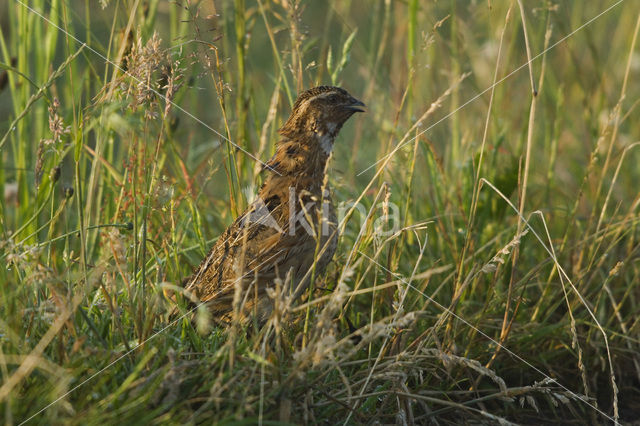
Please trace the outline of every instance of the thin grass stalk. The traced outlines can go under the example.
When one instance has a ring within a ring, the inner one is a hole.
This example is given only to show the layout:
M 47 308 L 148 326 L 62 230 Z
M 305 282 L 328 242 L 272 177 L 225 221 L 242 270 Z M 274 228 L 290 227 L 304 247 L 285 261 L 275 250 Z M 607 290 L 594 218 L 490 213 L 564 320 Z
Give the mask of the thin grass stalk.
M 409 0 L 407 14 L 408 21 L 407 26 L 407 81 L 411 83 L 415 70 L 415 59 L 417 47 L 416 45 L 416 41 L 418 5 L 418 0 Z M 413 98 L 414 94 L 411 86 L 409 83 L 408 86 L 407 96 L 409 100 L 407 107 L 407 114 L 410 118 L 413 112 Z
M 459 175 L 459 169 L 456 163 L 461 156 L 462 140 L 460 133 L 460 128 L 459 115 L 454 113 L 459 109 L 460 103 L 460 94 L 456 85 L 451 94 L 451 100 L 449 106 L 450 122 L 448 123 L 451 132 L 450 141 L 446 154 L 448 169 L 455 175 Z M 458 9 L 462 6 L 455 0 L 450 1 L 451 7 L 450 30 L 451 48 L 450 53 L 452 58 L 451 65 L 450 76 L 457 76 L 461 74 L 461 65 L 457 58 L 460 58 L 460 36 L 458 26 Z
M 638 14 L 626 65 L 625 72 L 618 103 L 614 109 L 615 113 L 615 119 L 605 162 L 601 178 L 598 182 L 598 188 L 596 192 L 595 199 L 597 200 L 603 186 L 604 178 L 604 174 L 608 168 L 607 166 L 610 160 L 613 145 L 616 140 L 621 120 L 621 112 L 622 104 L 626 96 L 628 81 L 631 68 L 632 58 L 634 55 L 634 51 L 640 28 L 640 14 Z M 614 179 L 611 184 L 608 191 L 602 206 L 595 230 L 595 234 L 599 231 L 603 221 L 611 195 L 612 188 L 619 171 L 620 161 L 614 175 Z M 593 261 L 593 257 L 599 250 L 600 244 L 597 244 L 592 251 L 592 258 L 589 264 L 590 267 Z M 627 147 L 623 152 L 622 159 L 626 152 L 630 147 Z
M 472 199 L 466 229 L 465 242 L 463 246 L 459 261 L 455 288 L 459 287 L 461 283 L 462 272 L 462 265 L 464 265 L 467 252 L 469 251 L 472 239 L 472 231 L 476 213 L 479 195 L 480 183 L 484 156 L 489 129 L 490 120 L 493 106 L 496 84 L 499 72 L 505 33 L 510 20 L 513 4 L 513 0 L 510 4 L 504 19 L 504 24 L 501 32 L 496 59 L 496 64 L 494 68 L 494 74 L 490 92 L 489 104 L 488 104 L 481 145 L 479 152 L 479 157 L 472 192 Z
M 595 314 L 589 305 L 564 269 L 561 266 L 555 254 L 555 250 L 546 246 L 543 240 L 521 213 L 505 195 L 500 191 L 489 181 L 482 179 L 482 182 L 488 186 L 504 200 L 518 216 L 523 223 L 536 238 L 544 250 L 551 257 L 559 272 L 570 286 L 593 321 L 603 337 L 606 349 L 608 362 L 610 370 L 610 377 L 614 394 L 614 418 L 610 417 L 596 407 L 591 406 L 601 413 L 617 423 L 618 419 L 617 394 L 617 388 L 608 340 L 607 334 L 602 327 Z M 546 232 L 549 232 L 545 221 L 543 221 Z
M 526 145 L 525 151 L 524 166 L 522 173 L 522 183 L 519 193 L 519 211 L 523 213 L 525 203 L 528 184 L 529 172 L 531 157 L 531 150 L 533 143 L 533 139 L 534 125 L 536 117 L 536 110 L 538 95 L 538 90 L 533 75 L 531 50 L 526 23 L 526 19 L 523 5 L 521 0 L 517 0 L 520 11 L 528 64 L 529 73 L 532 95 L 529 114 Z M 510 279 L 506 297 L 506 301 L 500 339 L 501 343 L 504 342 L 507 336 L 507 326 L 510 313 L 511 302 L 516 268 L 520 252 L 520 244 L 514 248 L 512 259 L 512 266 Z M 540 83 L 544 79 L 545 64 L 543 60 L 540 75 Z M 548 30 L 543 52 L 546 52 L 548 44 L 550 32 Z M 522 221 L 518 221 L 517 230 L 518 235 L 522 232 Z M 551 21 L 547 21 L 548 27 Z
M 284 86 L 290 106 L 293 106 L 294 101 L 292 92 L 290 88 L 287 76 L 280 53 L 276 44 L 272 28 L 268 21 L 262 0 L 257 0 L 258 2 L 260 13 L 263 19 L 265 26 L 272 48 L 279 72 L 282 76 L 282 81 L 284 84 Z
M 245 0 L 234 0 L 234 22 L 236 42 L 235 46 L 237 66 L 236 65 L 237 72 L 236 76 L 237 80 L 236 95 L 236 118 L 237 122 L 236 129 L 236 141 L 241 144 L 245 144 L 248 148 L 247 110 L 248 102 L 246 82 L 245 83 L 246 72 L 245 57 L 247 56 L 246 47 L 247 42 L 246 13 Z
M 372 31 L 371 45 L 376 46 L 375 55 L 369 68 L 371 73 L 368 79 L 368 83 L 364 91 L 363 98 L 368 102 L 374 95 L 376 86 L 375 85 L 383 57 L 387 46 L 391 24 L 391 0 L 384 0 L 384 6 L 381 12 L 383 15 L 381 26 L 382 26 L 382 32 L 379 43 L 376 44 L 374 36 L 378 31 Z M 360 151 L 360 142 L 364 124 L 359 121 L 356 125 L 356 129 L 354 141 L 351 151 L 350 170 L 352 174 L 351 179 L 354 179 L 355 171 L 355 161 Z M 374 28 L 378 28 L 378 25 L 374 25 Z

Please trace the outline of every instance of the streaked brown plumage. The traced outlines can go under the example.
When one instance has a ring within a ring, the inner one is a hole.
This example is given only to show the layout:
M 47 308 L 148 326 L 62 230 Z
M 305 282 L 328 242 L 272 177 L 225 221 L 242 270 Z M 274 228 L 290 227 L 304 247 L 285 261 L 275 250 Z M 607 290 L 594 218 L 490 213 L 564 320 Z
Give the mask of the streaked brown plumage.
M 206 302 L 215 318 L 220 321 L 228 321 L 234 309 L 234 296 L 237 286 L 241 291 L 235 303 L 242 308 L 242 317 L 255 309 L 260 320 L 266 320 L 272 309 L 272 301 L 265 293 L 266 289 L 273 286 L 276 278 L 283 278 L 291 271 L 297 298 L 310 282 L 310 271 L 316 258 L 315 274 L 322 273 L 335 252 L 337 240 L 335 212 L 326 183 L 326 168 L 334 140 L 342 126 L 355 112 L 363 111 L 364 104 L 339 87 L 320 86 L 302 93 L 298 98 L 287 121 L 279 131 L 281 138 L 276 147 L 276 152 L 265 168 L 268 175 L 255 200 L 223 233 L 187 282 L 186 288 L 201 302 Z

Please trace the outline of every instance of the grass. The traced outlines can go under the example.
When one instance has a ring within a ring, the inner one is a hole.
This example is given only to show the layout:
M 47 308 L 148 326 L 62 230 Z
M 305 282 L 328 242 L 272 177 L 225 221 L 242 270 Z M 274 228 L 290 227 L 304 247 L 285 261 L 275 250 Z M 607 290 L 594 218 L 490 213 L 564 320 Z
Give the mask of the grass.
M 0 229 L 0 410 L 4 423 L 135 424 L 164 423 L 453 423 L 626 422 L 640 416 L 640 305 L 639 152 L 638 13 L 633 2 L 476 2 L 245 0 L 211 2 L 36 0 L 29 2 L 10 0 L 0 4 L 0 155 Z M 297 92 L 320 83 L 341 85 L 369 105 L 369 113 L 352 118 L 337 141 L 328 179 L 345 214 L 338 251 L 328 270 L 298 302 L 286 298 L 290 282 L 280 283 L 273 295 L 279 308 L 264 329 L 220 328 L 199 308 L 193 321 L 169 316 L 181 283 L 226 226 L 247 206 L 261 181 L 260 162 L 268 160 Z M 358 201 L 364 213 L 348 207 Z

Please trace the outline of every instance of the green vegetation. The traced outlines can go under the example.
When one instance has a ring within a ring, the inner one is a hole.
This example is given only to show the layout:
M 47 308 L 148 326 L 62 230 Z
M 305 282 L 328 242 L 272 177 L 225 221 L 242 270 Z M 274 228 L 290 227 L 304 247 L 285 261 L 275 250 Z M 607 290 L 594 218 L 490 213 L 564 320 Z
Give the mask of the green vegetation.
M 9 424 L 32 423 L 109 424 L 191 423 L 368 423 L 554 422 L 603 423 L 640 417 L 640 168 L 640 89 L 639 16 L 636 2 L 474 1 L 470 2 L 258 0 L 200 2 L 155 0 L 8 0 L 0 3 L 0 354 L 0 421 Z M 180 282 L 203 257 L 214 238 L 245 208 L 261 181 L 261 163 L 271 156 L 278 131 L 299 91 L 317 84 L 340 84 L 368 105 L 369 111 L 350 120 L 337 141 L 329 177 L 336 202 L 361 202 L 370 216 L 347 215 L 336 258 L 303 299 L 291 305 L 280 285 L 273 294 L 280 307 L 264 329 L 217 326 L 202 309 L 177 321 L 170 315 L 176 304 L 186 313 Z M 398 224 L 378 220 L 397 205 Z M 386 235 L 379 231 L 395 226 L 399 231 Z

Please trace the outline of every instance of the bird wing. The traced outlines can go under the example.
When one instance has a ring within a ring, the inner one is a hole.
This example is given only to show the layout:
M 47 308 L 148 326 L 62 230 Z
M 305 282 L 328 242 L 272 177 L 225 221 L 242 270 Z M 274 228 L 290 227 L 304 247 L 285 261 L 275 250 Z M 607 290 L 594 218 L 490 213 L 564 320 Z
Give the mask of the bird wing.
M 272 205 L 260 198 L 255 202 L 222 234 L 189 280 L 186 289 L 192 292 L 201 302 L 212 301 L 221 308 L 230 308 L 235 286 L 240 282 L 256 279 L 260 282 L 271 281 L 278 277 L 283 278 L 291 267 L 300 268 L 312 263 L 315 250 L 315 239 L 302 229 L 298 229 L 293 235 L 288 232 L 288 206 L 285 202 Z M 258 285 L 260 292 L 264 291 L 266 286 Z

